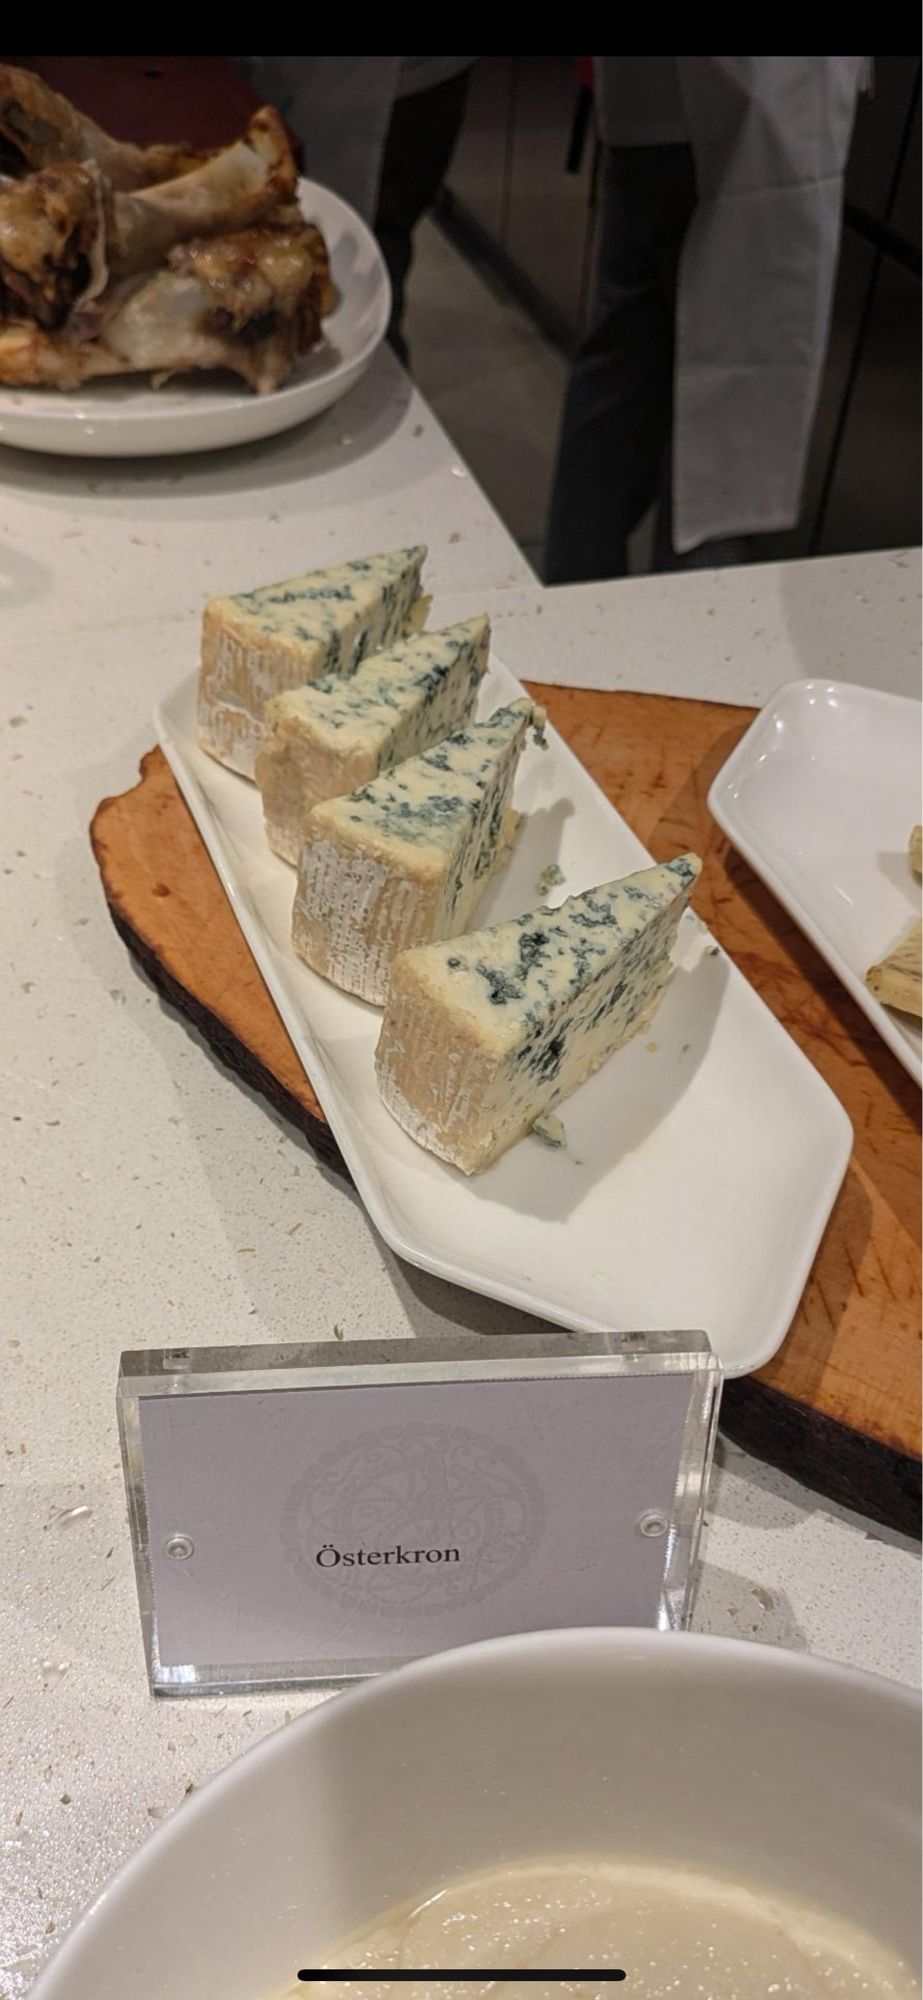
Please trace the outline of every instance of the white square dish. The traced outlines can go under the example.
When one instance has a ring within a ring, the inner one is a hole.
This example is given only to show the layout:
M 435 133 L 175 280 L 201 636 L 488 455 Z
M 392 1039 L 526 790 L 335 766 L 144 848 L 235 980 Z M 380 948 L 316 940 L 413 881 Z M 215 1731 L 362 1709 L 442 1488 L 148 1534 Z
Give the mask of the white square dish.
M 294 956 L 289 939 L 295 873 L 268 850 L 257 789 L 200 752 L 195 739 L 195 677 L 189 676 L 155 715 L 160 741 L 371 1219 L 391 1248 L 415 1266 L 561 1325 L 583 1330 L 703 1328 L 729 1376 L 751 1371 L 776 1352 L 793 1316 L 849 1158 L 852 1127 L 838 1100 L 693 914 L 681 927 L 675 976 L 648 1032 L 628 1045 L 561 1107 L 568 1145 L 558 1153 L 529 1138 L 472 1181 L 419 1148 L 392 1120 L 376 1093 L 373 1058 L 381 1018 L 377 1010 L 329 985 Z M 643 847 L 555 731 L 549 730 L 549 751 L 524 753 L 514 800 L 529 816 L 513 857 L 479 904 L 477 923 L 497 921 L 631 871 L 650 860 Z M 521 694 L 520 684 L 493 657 L 481 692 L 480 715 Z M 557 861 L 565 882 L 545 899 L 538 878 Z
M 919 1022 L 883 1006 L 868 990 L 864 976 L 869 967 L 883 958 L 920 912 L 920 887 L 907 860 L 908 835 L 922 817 L 923 763 L 921 756 L 921 705 L 913 700 L 843 683 L 807 679 L 784 686 L 759 714 L 712 784 L 707 803 L 717 823 L 821 953 L 910 1074 L 923 1083 L 923 1047 Z

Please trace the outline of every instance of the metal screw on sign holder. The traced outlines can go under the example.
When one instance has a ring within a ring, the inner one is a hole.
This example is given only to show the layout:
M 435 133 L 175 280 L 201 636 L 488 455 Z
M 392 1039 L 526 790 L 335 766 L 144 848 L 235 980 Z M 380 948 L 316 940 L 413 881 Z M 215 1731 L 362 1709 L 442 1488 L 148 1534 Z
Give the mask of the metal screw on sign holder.
M 167 1538 L 163 1545 L 164 1551 L 167 1556 L 176 1560 L 188 1560 L 194 1553 L 194 1543 L 188 1535 L 182 1534 L 174 1534 Z

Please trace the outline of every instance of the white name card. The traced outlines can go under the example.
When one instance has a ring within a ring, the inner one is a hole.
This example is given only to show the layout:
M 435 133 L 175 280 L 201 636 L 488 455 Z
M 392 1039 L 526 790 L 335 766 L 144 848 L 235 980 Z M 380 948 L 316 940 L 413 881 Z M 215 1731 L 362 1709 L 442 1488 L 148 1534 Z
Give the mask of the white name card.
M 149 1676 L 155 1692 L 207 1692 L 355 1677 L 479 1638 L 526 1630 L 616 1624 L 680 1627 L 686 1618 L 718 1411 L 721 1372 L 703 1334 L 587 1335 L 545 1330 L 524 1336 L 141 1352 L 122 1355 L 118 1390 L 119 1423 Z

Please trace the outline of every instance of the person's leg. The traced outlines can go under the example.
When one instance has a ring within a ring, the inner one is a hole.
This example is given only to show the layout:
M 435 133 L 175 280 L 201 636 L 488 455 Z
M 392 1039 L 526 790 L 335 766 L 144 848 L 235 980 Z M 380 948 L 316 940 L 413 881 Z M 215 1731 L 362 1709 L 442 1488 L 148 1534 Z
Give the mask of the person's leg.
M 464 71 L 438 85 L 398 99 L 394 104 L 385 147 L 375 229 L 390 275 L 393 299 L 387 338 L 404 363 L 409 354 L 402 333 L 406 282 L 413 255 L 412 233 L 424 213 L 431 208 L 448 169 L 463 118 L 470 72 Z
M 656 516 L 651 568 L 656 572 L 666 572 L 679 569 L 696 569 L 738 566 L 756 560 L 756 544 L 753 538 L 742 536 L 716 538 L 705 541 L 681 555 L 674 549 L 672 538 L 672 493 L 671 454 L 667 451 Z
M 676 279 L 683 238 L 695 205 L 695 179 L 691 147 L 675 145 L 605 149 L 597 290 L 592 327 L 578 349 L 566 398 L 551 507 L 545 580 L 555 583 L 624 575 L 627 568 L 627 538 L 657 496 L 668 451 L 671 427 Z

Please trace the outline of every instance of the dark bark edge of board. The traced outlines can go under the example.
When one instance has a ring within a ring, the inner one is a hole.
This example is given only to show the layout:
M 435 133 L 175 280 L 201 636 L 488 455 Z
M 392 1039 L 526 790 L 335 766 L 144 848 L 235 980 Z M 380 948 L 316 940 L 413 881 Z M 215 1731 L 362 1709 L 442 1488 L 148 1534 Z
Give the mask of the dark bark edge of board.
M 801 1404 L 750 1376 L 724 1384 L 720 1427 L 731 1440 L 823 1496 L 910 1537 L 921 1537 L 921 1463 Z M 152 948 L 107 899 L 107 907 L 119 936 L 160 995 L 193 1025 L 223 1065 L 266 1098 L 276 1111 L 299 1129 L 325 1165 L 350 1178 L 328 1126 L 315 1119 L 223 1021 L 168 972 Z
M 242 1081 L 265 1097 L 274 1109 L 300 1130 L 325 1166 L 335 1170 L 348 1179 L 348 1171 L 328 1125 L 312 1117 L 304 1106 L 235 1034 L 228 1024 L 201 1002 L 168 971 L 149 944 L 107 899 L 107 906 L 114 925 L 130 953 L 162 998 L 195 1027 L 220 1062 Z
M 921 1461 L 865 1436 L 821 1412 L 815 1411 L 751 1376 L 726 1382 L 722 1398 L 720 1428 L 733 1442 L 794 1477 L 824 1497 L 913 1538 L 921 1539 Z

